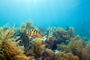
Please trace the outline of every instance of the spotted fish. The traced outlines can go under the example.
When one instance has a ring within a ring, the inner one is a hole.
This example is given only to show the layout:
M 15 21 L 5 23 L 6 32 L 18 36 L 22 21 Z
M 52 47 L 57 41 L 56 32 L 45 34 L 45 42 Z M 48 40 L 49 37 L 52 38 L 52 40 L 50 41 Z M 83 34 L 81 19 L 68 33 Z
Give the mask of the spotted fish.
M 31 30 L 27 30 L 26 34 L 34 38 L 42 38 L 42 34 L 40 33 L 36 30 L 29 29 Z

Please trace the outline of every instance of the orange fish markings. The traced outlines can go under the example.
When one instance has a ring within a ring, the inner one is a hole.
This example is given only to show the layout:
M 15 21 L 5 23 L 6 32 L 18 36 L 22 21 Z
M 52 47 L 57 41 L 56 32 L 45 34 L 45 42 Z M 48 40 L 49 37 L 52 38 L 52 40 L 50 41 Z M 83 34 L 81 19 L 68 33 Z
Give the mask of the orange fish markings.
M 31 30 L 27 30 L 26 34 L 34 38 L 42 38 L 43 37 L 41 33 L 40 33 L 36 30 L 35 30 L 29 29 Z

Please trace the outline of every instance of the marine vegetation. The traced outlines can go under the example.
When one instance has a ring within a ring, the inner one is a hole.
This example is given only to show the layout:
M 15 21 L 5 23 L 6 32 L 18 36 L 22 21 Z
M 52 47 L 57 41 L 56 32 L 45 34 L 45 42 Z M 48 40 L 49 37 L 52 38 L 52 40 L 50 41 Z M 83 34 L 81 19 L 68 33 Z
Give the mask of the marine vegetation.
M 14 39 L 12 38 L 13 34 L 12 35 L 14 28 L 13 28 L 9 30 L 7 30 L 7 31 L 3 33 L 4 32 L 1 32 L 0 37 L 0 60 L 28 60 L 28 56 L 27 58 L 23 53 L 25 52 L 22 50 L 21 50 L 19 46 L 18 47 L 15 41 L 11 41 Z
M 89 39 L 82 37 L 79 36 L 81 35 L 75 35 L 74 32 L 74 28 L 72 27 L 67 27 L 67 29 L 66 30 L 60 27 L 56 28 L 57 27 L 48 27 L 50 28 L 39 27 L 39 28 L 32 26 L 32 22 L 30 20 L 25 23 L 22 23 L 21 27 L 19 28 L 12 28 L 12 29 L 7 25 L 6 25 L 2 27 L 0 27 L 0 60 L 90 60 L 90 44 L 88 43 Z
M 42 54 L 45 47 L 46 46 L 42 44 L 42 40 L 38 39 L 36 41 L 32 43 L 32 44 L 34 48 L 34 52 L 36 55 L 36 57 L 40 57 Z
M 71 53 L 67 53 L 69 54 L 64 54 L 63 57 L 62 56 L 60 60 L 79 60 L 78 56 L 75 56 Z
M 27 35 L 25 29 L 22 34 L 22 44 L 24 45 L 25 49 L 25 50 L 29 49 L 30 44 L 29 37 Z
M 89 60 L 90 58 L 89 52 L 90 52 L 90 44 L 88 44 L 89 43 L 82 40 L 79 40 L 80 39 L 79 36 L 76 36 L 75 38 L 71 38 L 69 44 L 67 45 L 64 44 L 64 43 L 56 45 L 58 46 L 58 49 L 61 49 L 61 50 L 66 50 L 67 52 L 72 52 L 72 54 L 77 55 L 79 57 L 80 60 Z M 87 50 L 89 50 L 87 51 Z M 88 52 L 88 53 L 87 53 Z

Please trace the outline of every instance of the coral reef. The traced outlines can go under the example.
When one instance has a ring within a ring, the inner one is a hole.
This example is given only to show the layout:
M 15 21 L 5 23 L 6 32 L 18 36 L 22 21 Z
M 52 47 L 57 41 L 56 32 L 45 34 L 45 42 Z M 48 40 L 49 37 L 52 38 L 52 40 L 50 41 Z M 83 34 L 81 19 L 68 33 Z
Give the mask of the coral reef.
M 60 52 L 56 54 L 57 58 L 57 60 L 79 60 L 79 57 L 77 56 L 75 56 L 71 53 Z
M 69 29 L 70 30 L 65 30 L 61 28 L 55 29 L 54 28 L 53 36 L 56 41 L 57 39 L 57 43 L 60 44 L 63 42 L 66 44 L 68 44 L 68 40 L 70 40 L 70 38 L 74 38 L 74 30 L 71 26 Z
M 90 44 L 88 43 L 88 39 L 84 37 L 81 38 L 79 35 L 75 36 L 74 33 L 74 29 L 72 27 L 68 27 L 68 25 L 66 30 L 62 28 L 58 27 L 60 28 L 53 27 L 55 28 L 53 30 L 52 27 L 46 28 L 46 30 L 42 27 L 37 28 L 32 26 L 32 22 L 30 20 L 28 21 L 26 22 L 28 23 L 22 23 L 21 27 L 19 28 L 14 28 L 16 29 L 12 28 L 12 29 L 6 25 L 2 27 L 0 27 L 0 60 L 90 60 Z M 42 34 L 39 33 L 41 32 Z

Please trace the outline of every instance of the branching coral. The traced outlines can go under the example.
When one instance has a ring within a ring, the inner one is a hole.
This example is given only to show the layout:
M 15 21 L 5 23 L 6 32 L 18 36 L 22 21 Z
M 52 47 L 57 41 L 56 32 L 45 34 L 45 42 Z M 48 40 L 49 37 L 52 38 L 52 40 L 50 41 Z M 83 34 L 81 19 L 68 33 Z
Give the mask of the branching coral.
M 88 44 L 87 43 L 87 42 L 80 40 L 80 36 L 79 35 L 74 38 L 70 38 L 70 41 L 68 45 L 62 44 L 58 45 L 58 46 L 61 50 L 65 50 L 64 49 L 69 52 L 72 52 L 72 54 L 77 55 L 80 59 L 81 60 L 89 60 L 90 58 L 89 59 L 90 55 L 89 53 L 90 51 L 90 45 Z M 69 49 L 70 51 L 67 50 Z M 66 48 L 67 46 L 68 48 Z M 87 52 L 88 52 L 88 53 L 87 54 Z M 62 59 L 63 59 L 63 58 L 62 57 Z
M 42 43 L 42 40 L 38 39 L 36 41 L 32 43 L 34 48 L 34 51 L 36 55 L 36 57 L 40 57 L 41 56 L 43 51 L 45 47 Z
M 13 34 L 13 29 L 9 30 L 7 30 L 7 31 L 3 33 L 2 31 L 2 34 L 0 36 L 1 39 L 0 44 L 0 60 L 28 60 L 28 58 L 23 54 L 24 52 L 19 48 L 21 47 L 18 47 L 15 41 L 11 41 L 13 40 L 12 35 L 13 37 L 12 32 Z
M 57 49 L 61 49 L 59 50 L 70 52 L 71 51 L 70 46 L 71 45 L 66 45 L 63 43 L 59 44 L 57 44 Z
M 26 27 L 25 23 L 22 23 L 20 31 L 23 32 L 23 31 Z
M 71 27 L 70 26 L 69 30 L 65 30 L 61 28 L 56 29 L 53 33 L 53 35 L 56 40 L 60 40 L 62 43 L 62 41 L 65 42 L 68 40 L 70 40 L 70 38 L 74 37 L 74 32 L 73 34 L 74 29 Z
M 61 37 L 63 39 L 69 39 L 69 36 L 67 35 L 67 31 L 61 28 L 58 28 L 56 31 L 58 37 Z
M 47 40 L 51 39 L 49 38 L 52 37 L 52 28 L 50 27 L 48 28 L 47 28 L 45 33 Z
M 69 54 L 64 54 L 63 57 L 62 56 L 60 60 L 79 60 L 79 57 L 77 56 L 75 56 L 71 53 L 67 53 Z

